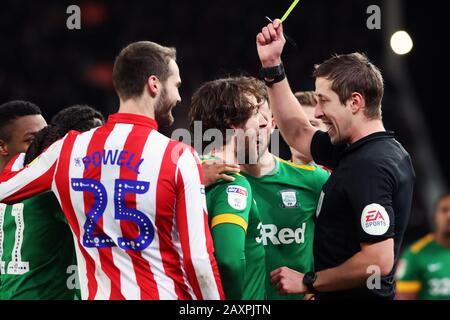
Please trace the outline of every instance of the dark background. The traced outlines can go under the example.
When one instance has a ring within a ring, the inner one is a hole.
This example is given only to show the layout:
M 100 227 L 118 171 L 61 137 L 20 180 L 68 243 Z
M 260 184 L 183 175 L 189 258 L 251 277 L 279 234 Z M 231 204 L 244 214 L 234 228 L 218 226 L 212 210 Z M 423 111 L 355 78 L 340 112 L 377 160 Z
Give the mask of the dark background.
M 226 75 L 247 74 L 256 75 L 259 68 L 255 45 L 255 35 L 266 22 L 263 16 L 280 17 L 290 5 L 291 0 L 207 1 L 135 1 L 33 1 L 1 1 L 0 11 L 0 103 L 14 99 L 30 100 L 41 106 L 47 119 L 64 107 L 76 104 L 89 104 L 107 115 L 118 110 L 118 100 L 112 87 L 111 72 L 115 56 L 125 45 L 138 40 L 149 40 L 177 48 L 179 65 L 183 82 L 181 90 L 183 101 L 174 111 L 176 121 L 173 127 L 162 129 L 168 135 L 174 128 L 187 127 L 186 116 L 191 95 L 202 82 Z M 396 131 L 398 140 L 409 150 L 415 140 L 410 128 L 404 126 L 404 120 L 408 115 L 398 109 L 398 89 L 385 74 L 383 55 L 389 40 L 383 35 L 384 19 L 380 30 L 369 30 L 366 26 L 368 5 L 380 5 L 383 19 L 387 9 L 384 1 L 346 0 L 338 1 L 302 0 L 285 23 L 285 31 L 297 42 L 297 50 L 288 44 L 283 57 L 293 90 L 315 90 L 311 75 L 314 64 L 322 62 L 333 53 L 365 52 L 385 75 L 386 91 L 383 107 L 384 121 L 387 129 Z M 403 21 L 398 21 L 399 28 L 407 30 L 413 38 L 415 47 L 409 55 L 400 57 L 406 64 L 414 93 L 418 97 L 421 115 L 425 119 L 447 186 L 450 179 L 450 167 L 447 163 L 446 154 L 448 133 L 446 111 L 448 107 L 445 71 L 448 63 L 444 47 L 445 37 L 439 37 L 447 29 L 444 25 L 449 18 L 445 14 L 443 1 L 430 0 L 426 2 L 402 1 Z M 416 195 L 410 225 L 406 237 L 407 244 L 430 230 L 423 201 Z M 73 3 L 81 7 L 82 30 L 68 30 L 66 26 L 67 15 L 66 8 Z M 418 170 L 417 184 L 426 172 Z M 289 157 L 286 147 L 282 147 L 282 156 Z

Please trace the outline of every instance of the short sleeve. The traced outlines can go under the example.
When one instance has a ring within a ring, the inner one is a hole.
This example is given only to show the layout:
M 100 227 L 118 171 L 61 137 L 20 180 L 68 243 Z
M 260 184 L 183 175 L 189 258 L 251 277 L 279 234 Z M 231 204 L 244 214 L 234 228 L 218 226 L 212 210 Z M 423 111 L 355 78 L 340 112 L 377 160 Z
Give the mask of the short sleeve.
M 345 184 L 346 195 L 349 200 L 352 207 L 356 226 L 358 230 L 359 238 L 360 243 L 376 243 L 394 237 L 395 214 L 393 208 L 392 197 L 395 187 L 395 178 L 392 174 L 388 166 L 384 165 L 379 162 L 368 159 L 362 159 L 351 168 L 349 173 L 349 177 Z
M 342 146 L 334 146 L 331 142 L 330 136 L 325 132 L 318 130 L 314 135 L 311 142 L 311 154 L 313 159 L 315 163 L 319 164 L 331 169 L 335 169 L 338 163 L 340 151 L 342 151 Z

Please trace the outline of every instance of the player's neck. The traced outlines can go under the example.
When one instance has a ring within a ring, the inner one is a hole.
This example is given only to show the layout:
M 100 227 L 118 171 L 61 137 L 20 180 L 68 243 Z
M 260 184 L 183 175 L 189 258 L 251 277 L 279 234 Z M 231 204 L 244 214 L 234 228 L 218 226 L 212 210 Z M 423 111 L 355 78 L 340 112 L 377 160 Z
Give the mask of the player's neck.
M 228 163 L 232 164 L 236 164 L 238 163 L 234 145 L 230 144 L 228 144 L 223 146 L 223 147 L 218 149 L 214 149 L 211 153 L 211 155 L 212 155 L 223 160 Z
M 146 116 L 155 119 L 155 115 L 154 108 L 152 103 L 148 101 L 148 99 L 144 97 L 136 99 L 130 99 L 126 101 L 121 100 L 120 105 L 118 112 L 119 113 L 125 113 L 136 114 Z
M 384 126 L 381 120 L 367 120 L 352 129 L 351 142 L 352 144 L 365 137 L 377 132 L 381 132 L 385 130 Z
M 241 165 L 241 169 L 248 174 L 255 177 L 260 177 L 264 176 L 273 171 L 276 165 L 275 158 L 271 153 L 267 151 L 259 158 L 257 163 L 255 164 L 249 164 Z
M 6 164 L 7 164 L 6 159 L 2 158 L 0 160 L 0 174 L 2 173 L 4 168 L 5 168 Z
M 436 233 L 435 238 L 436 242 L 442 246 L 450 249 L 450 237 L 447 236 L 447 235 L 439 233 Z
M 8 162 L 13 158 L 9 156 L 7 157 L 1 157 L 0 160 L 0 174 L 1 174 L 8 163 Z

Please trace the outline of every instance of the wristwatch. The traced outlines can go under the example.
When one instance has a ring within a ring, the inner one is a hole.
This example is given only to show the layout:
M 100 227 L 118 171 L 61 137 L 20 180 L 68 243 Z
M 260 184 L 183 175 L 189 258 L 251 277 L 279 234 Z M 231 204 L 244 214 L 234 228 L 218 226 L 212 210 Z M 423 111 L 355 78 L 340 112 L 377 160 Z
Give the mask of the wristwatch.
M 314 282 L 315 282 L 317 278 L 317 274 L 314 272 L 312 271 L 305 273 L 303 279 L 303 283 L 306 287 L 308 290 L 308 292 L 315 294 L 319 292 L 314 288 Z
M 279 65 L 272 67 L 265 68 L 261 68 L 259 72 L 259 77 L 263 80 L 265 81 L 266 85 L 270 87 L 271 86 L 275 83 L 279 82 L 285 79 L 286 76 L 284 67 L 283 63 L 280 63 Z

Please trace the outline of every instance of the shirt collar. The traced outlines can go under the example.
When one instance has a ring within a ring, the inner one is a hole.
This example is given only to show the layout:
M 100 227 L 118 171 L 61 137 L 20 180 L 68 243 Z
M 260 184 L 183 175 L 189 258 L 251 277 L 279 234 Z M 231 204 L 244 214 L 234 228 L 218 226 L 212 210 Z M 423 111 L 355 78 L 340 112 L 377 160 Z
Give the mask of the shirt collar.
M 272 155 L 273 159 L 274 159 L 275 165 L 273 169 L 269 172 L 261 176 L 254 176 L 245 172 L 243 173 L 247 176 L 249 176 L 255 179 L 260 179 L 269 176 L 274 176 L 279 173 L 280 167 L 280 162 L 278 157 Z
M 271 176 L 275 175 L 279 172 L 280 168 L 280 163 L 279 158 L 278 158 L 274 156 L 273 158 L 275 162 L 275 165 L 273 169 L 264 176 Z
M 158 130 L 158 126 L 157 122 L 153 119 L 149 117 L 137 114 L 125 113 L 117 113 L 110 115 L 108 118 L 108 123 L 123 123 L 130 124 L 139 125 L 151 128 L 155 130 Z
M 355 150 L 365 144 L 371 141 L 387 139 L 391 139 L 394 138 L 394 132 L 392 131 L 382 131 L 380 132 L 376 132 L 362 138 L 347 147 L 344 151 L 344 153 L 349 153 Z

